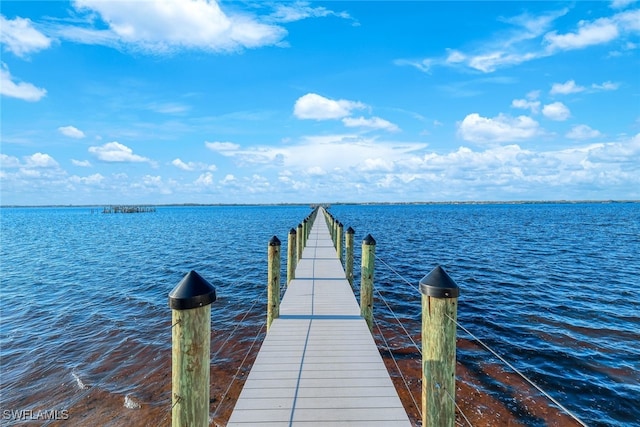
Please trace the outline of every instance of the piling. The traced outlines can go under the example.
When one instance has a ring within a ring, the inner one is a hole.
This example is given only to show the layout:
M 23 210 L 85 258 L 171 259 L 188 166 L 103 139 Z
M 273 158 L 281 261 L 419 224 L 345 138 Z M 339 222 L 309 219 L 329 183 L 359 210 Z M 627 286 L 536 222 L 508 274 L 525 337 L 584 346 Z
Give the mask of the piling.
M 376 241 L 369 233 L 362 242 L 361 277 L 360 303 L 361 315 L 366 321 L 371 331 L 373 330 L 373 290 L 374 272 L 375 250 Z
M 354 252 L 354 236 L 355 230 L 351 227 L 349 227 L 346 232 L 345 237 L 345 271 L 346 277 L 352 287 L 353 287 L 353 274 Z
M 423 367 L 422 380 L 422 426 L 429 427 L 453 427 L 455 423 L 455 404 L 456 324 L 459 289 L 457 285 L 439 265 L 419 282 L 422 301 L 422 363 Z
M 295 269 L 297 264 L 296 255 L 297 250 L 296 235 L 296 230 L 293 228 L 291 228 L 288 235 L 287 256 L 287 283 L 286 281 L 287 287 L 291 280 L 295 278 Z
M 199 427 L 209 426 L 210 382 L 210 363 L 211 303 L 216 300 L 215 288 L 204 279 L 196 271 L 190 271 L 169 294 L 169 306 L 172 312 L 172 427 L 194 426 Z
M 337 256 L 341 263 L 343 262 L 343 243 L 342 245 L 343 239 L 343 224 L 339 222 L 338 221 L 337 246 Z
M 301 222 L 297 227 L 297 236 L 299 236 L 299 238 L 297 238 L 297 263 L 301 260 L 304 247 L 303 230 L 303 226 Z
M 308 223 L 308 219 L 306 217 L 303 221 L 303 248 L 307 246 L 306 245 L 308 238 L 310 227 Z
M 279 318 L 280 290 L 280 270 L 281 262 L 280 257 L 281 242 L 275 235 L 269 240 L 268 247 L 268 296 L 267 313 L 267 331 L 268 331 L 274 319 Z

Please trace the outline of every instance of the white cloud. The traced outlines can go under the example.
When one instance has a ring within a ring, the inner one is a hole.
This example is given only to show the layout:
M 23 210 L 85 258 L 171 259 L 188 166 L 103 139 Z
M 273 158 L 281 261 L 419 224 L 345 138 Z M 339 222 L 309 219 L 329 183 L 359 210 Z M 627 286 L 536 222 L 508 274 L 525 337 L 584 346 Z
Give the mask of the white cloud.
M 223 155 L 231 155 L 235 152 L 241 148 L 238 144 L 230 142 L 219 142 L 205 142 L 205 146 L 209 149 L 213 151 L 217 152 Z
M 593 129 L 587 125 L 580 124 L 582 125 L 577 125 L 572 128 L 566 135 L 567 138 L 581 140 L 595 138 L 602 136 L 602 134 L 597 130 Z
M 297 1 L 292 3 L 280 4 L 276 4 L 274 12 L 270 16 L 272 21 L 286 23 L 311 18 L 334 16 L 346 19 L 351 19 L 351 16 L 346 12 L 336 12 L 328 9 L 322 6 L 314 7 L 310 6 L 309 2 L 303 1 Z
M 104 44 L 129 47 L 143 51 L 163 53 L 179 49 L 196 49 L 208 51 L 231 51 L 246 48 L 255 48 L 279 43 L 287 34 L 286 30 L 280 26 L 261 23 L 249 15 L 226 15 L 216 0 L 178 0 L 128 1 L 109 2 L 102 0 L 76 0 L 73 5 L 78 11 L 99 15 L 103 22 L 108 26 L 108 30 L 97 30 L 92 28 L 66 27 L 60 29 L 61 35 L 79 42 Z
M 600 84 L 592 84 L 591 88 L 598 90 L 617 90 L 620 86 L 620 84 L 609 81 L 607 81 Z
M 553 95 L 556 94 L 565 94 L 563 95 L 574 93 L 578 93 L 583 91 L 586 89 L 582 86 L 576 85 L 575 80 L 570 80 L 564 83 L 554 83 L 549 93 Z
M 236 181 L 236 179 L 234 175 L 232 174 L 227 174 L 221 181 L 222 184 L 228 184 L 235 183 Z
M 90 167 L 92 166 L 90 162 L 90 161 L 87 160 L 81 161 L 73 159 L 71 161 L 73 165 L 80 167 Z
M 62 134 L 69 137 L 77 139 L 81 139 L 85 137 L 85 133 L 73 126 L 64 126 L 58 128 L 58 131 Z
M 12 20 L 7 19 L 2 15 L 0 15 L 0 42 L 6 47 L 4 48 L 19 57 L 24 57 L 31 53 L 46 49 L 50 46 L 52 40 L 33 27 L 32 23 L 29 19 L 18 17 Z
M 8 68 L 5 63 L 2 63 L 2 68 L 0 71 L 0 94 L 6 96 L 20 99 L 31 102 L 35 102 L 38 101 L 45 96 L 47 92 L 45 89 L 39 88 L 30 83 L 20 82 L 14 82 Z
M 576 32 L 559 35 L 556 30 L 546 34 L 544 38 L 551 50 L 571 50 L 584 48 L 588 46 L 607 43 L 615 39 L 619 36 L 619 29 L 615 22 L 608 18 L 600 18 L 594 21 L 581 21 Z
M 194 181 L 195 185 L 208 187 L 213 185 L 214 183 L 214 175 L 210 172 L 206 172 L 202 174 Z
M 360 102 L 345 100 L 333 100 L 314 93 L 309 93 L 297 99 L 294 106 L 294 115 L 300 119 L 314 119 L 318 120 L 337 119 L 349 116 L 353 110 L 366 108 L 366 105 Z
M 527 99 L 513 99 L 511 106 L 514 108 L 525 109 L 529 109 L 532 113 L 537 114 L 541 105 L 540 101 L 535 101 Z
M 458 134 L 465 140 L 478 143 L 497 143 L 510 142 L 529 139 L 539 134 L 540 130 L 538 122 L 527 116 L 519 116 L 514 118 L 500 113 L 496 118 L 489 118 L 483 117 L 476 113 L 473 113 L 466 116 L 458 125 Z
M 25 166 L 34 168 L 56 168 L 60 165 L 48 154 L 38 152 L 30 156 L 25 157 Z
M 624 8 L 636 2 L 638 0 L 612 0 L 611 3 L 610 7 L 615 9 L 619 9 Z
M 102 183 L 105 179 L 105 177 L 99 173 L 97 173 L 92 175 L 84 177 L 80 177 L 75 175 L 70 177 L 69 181 L 76 184 L 93 185 Z
M 570 116 L 570 111 L 568 107 L 561 102 L 553 102 L 555 103 L 548 104 L 543 107 L 542 112 L 543 115 L 548 118 L 555 121 L 562 121 L 567 120 Z
M 143 162 L 153 163 L 150 159 L 133 153 L 132 149 L 118 142 L 114 141 L 100 146 L 92 146 L 87 150 L 101 161 L 108 162 L 138 163 Z
M 182 170 L 186 171 L 190 171 L 205 170 L 214 171 L 217 169 L 215 165 L 210 165 L 200 162 L 183 162 L 180 158 L 176 158 L 170 163 L 173 165 Z
M 10 156 L 3 153 L 0 153 L 0 164 L 2 167 L 2 169 L 9 168 L 13 168 L 20 167 L 20 162 L 18 158 L 14 156 Z
M 361 116 L 357 118 L 347 117 L 342 119 L 343 124 L 347 127 L 361 127 L 373 129 L 377 129 L 386 130 L 390 132 L 396 132 L 400 130 L 398 126 L 384 119 L 377 117 L 365 118 Z

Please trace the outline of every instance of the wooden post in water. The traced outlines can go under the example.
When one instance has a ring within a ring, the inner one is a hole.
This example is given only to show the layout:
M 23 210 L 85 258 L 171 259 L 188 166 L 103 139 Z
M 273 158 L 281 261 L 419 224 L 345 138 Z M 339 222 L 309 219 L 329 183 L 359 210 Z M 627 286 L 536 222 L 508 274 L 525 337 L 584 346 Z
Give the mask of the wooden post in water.
M 303 221 L 303 247 L 307 247 L 306 246 L 308 239 L 310 228 L 310 226 L 306 217 Z
M 279 318 L 280 290 L 280 268 L 281 264 L 280 256 L 281 242 L 275 235 L 269 240 L 268 249 L 268 292 L 267 321 L 267 331 L 268 331 L 274 319 Z
M 346 254 L 345 269 L 346 277 L 352 287 L 353 287 L 353 274 L 354 252 L 354 236 L 355 230 L 351 227 L 349 227 L 346 232 L 345 237 L 345 244 Z
M 338 221 L 338 226 L 337 231 L 338 229 L 337 238 L 337 256 L 341 263 L 343 262 L 343 243 L 342 245 L 343 239 L 343 224 L 339 222 Z
M 455 396 L 456 392 L 455 379 L 456 353 L 456 324 L 459 289 L 457 285 L 439 265 L 420 281 L 420 289 L 422 296 L 422 363 L 423 367 L 422 380 L 422 427 L 453 427 L 455 423 Z
M 196 271 L 190 271 L 169 294 L 169 306 L 172 312 L 172 427 L 196 426 L 201 427 L 209 426 L 210 392 L 210 365 L 211 303 L 216 300 L 215 288 L 204 279 Z
M 360 304 L 361 312 L 361 316 L 365 319 L 370 330 L 373 331 L 373 292 L 375 249 L 376 241 L 369 233 L 365 238 L 362 243 L 361 274 Z
M 297 262 L 296 257 L 297 249 L 296 234 L 296 230 L 293 228 L 291 228 L 288 235 L 287 256 L 287 283 L 286 281 L 287 287 L 291 280 L 295 278 L 295 270 Z
M 297 236 L 299 236 L 299 238 L 297 238 L 297 263 L 301 260 L 304 247 L 303 230 L 303 226 L 301 222 L 297 227 Z

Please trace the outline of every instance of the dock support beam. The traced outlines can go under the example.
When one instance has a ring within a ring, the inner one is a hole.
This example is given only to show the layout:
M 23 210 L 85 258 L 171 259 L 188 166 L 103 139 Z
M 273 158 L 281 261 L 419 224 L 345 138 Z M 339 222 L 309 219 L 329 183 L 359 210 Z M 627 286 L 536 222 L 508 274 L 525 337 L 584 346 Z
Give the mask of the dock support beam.
M 301 222 L 297 227 L 297 258 L 296 258 L 298 263 L 302 258 L 302 255 L 304 247 L 303 226 Z
M 346 252 L 345 269 L 346 277 L 352 287 L 353 287 L 353 274 L 354 252 L 354 236 L 355 230 L 351 227 L 349 227 L 346 232 L 345 237 L 345 246 Z
M 287 254 L 287 287 L 291 281 L 295 278 L 295 270 L 297 263 L 296 255 L 297 251 L 297 247 L 296 230 L 293 228 L 291 228 L 288 235 Z
M 182 280 L 169 294 L 169 305 L 172 311 L 172 427 L 179 427 L 189 426 L 200 427 L 209 426 L 210 392 L 210 347 L 211 325 L 211 303 L 216 300 L 215 288 L 204 279 L 196 271 L 190 271 Z
M 456 324 L 459 289 L 457 285 L 439 265 L 420 281 L 420 287 L 422 302 L 422 363 L 423 367 L 422 380 L 422 427 L 453 427 L 455 423 L 455 396 L 456 392 L 455 381 L 456 351 Z
M 280 292 L 280 268 L 281 262 L 280 257 L 281 241 L 274 235 L 270 240 L 268 246 L 268 287 L 267 322 L 267 331 L 268 331 L 274 319 L 279 318 Z
M 366 321 L 368 326 L 371 331 L 373 330 L 373 291 L 374 271 L 375 251 L 376 241 L 369 233 L 362 242 L 361 277 L 360 303 L 361 315 Z
M 338 221 L 337 228 L 337 240 L 336 244 L 337 250 L 337 255 L 340 262 L 343 263 L 343 224 L 339 222 Z

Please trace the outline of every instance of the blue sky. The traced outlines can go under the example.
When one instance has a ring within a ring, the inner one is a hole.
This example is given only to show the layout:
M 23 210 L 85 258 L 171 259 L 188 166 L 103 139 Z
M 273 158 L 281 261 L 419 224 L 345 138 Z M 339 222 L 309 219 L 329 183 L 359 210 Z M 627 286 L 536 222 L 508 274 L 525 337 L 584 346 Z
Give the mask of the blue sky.
M 282 2 L 179 0 L 118 1 L 80 0 L 76 1 L 3 1 L 1 12 L 1 201 L 2 205 L 161 203 L 399 202 L 412 201 L 640 199 L 640 7 L 634 1 L 592 2 L 436 2 L 432 1 Z

